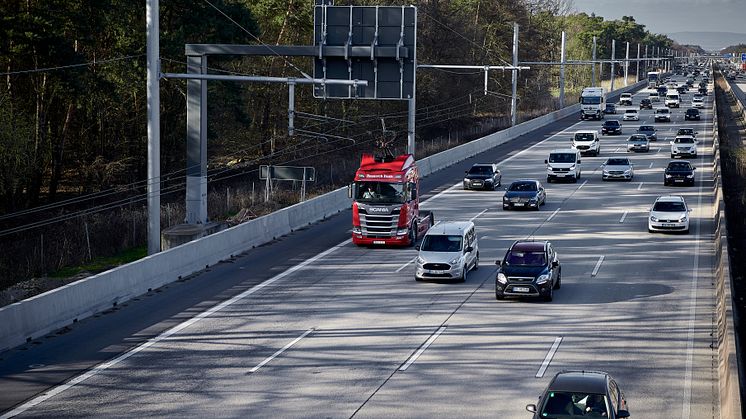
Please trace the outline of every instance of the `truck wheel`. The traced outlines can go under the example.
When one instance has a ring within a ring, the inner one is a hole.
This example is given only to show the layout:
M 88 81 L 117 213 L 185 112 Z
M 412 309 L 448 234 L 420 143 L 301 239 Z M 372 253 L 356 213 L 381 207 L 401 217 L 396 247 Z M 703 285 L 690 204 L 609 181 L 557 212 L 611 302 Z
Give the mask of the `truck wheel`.
M 417 224 L 413 223 L 411 229 L 410 227 L 409 237 L 410 241 L 409 246 L 412 247 L 414 246 L 417 240 L 418 231 L 417 230 Z

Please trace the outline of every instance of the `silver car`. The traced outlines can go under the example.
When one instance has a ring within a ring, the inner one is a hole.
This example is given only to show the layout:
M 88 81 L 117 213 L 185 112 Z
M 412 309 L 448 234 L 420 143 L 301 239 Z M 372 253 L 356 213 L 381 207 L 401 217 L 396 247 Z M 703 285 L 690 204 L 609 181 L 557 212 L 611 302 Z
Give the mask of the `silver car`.
M 634 164 L 632 164 L 628 158 L 618 157 L 620 158 L 609 158 L 602 166 L 602 180 L 621 179 L 631 181 L 634 176 Z
M 429 229 L 422 242 L 417 248 L 419 252 L 415 264 L 415 280 L 420 281 L 427 279 L 453 279 L 465 281 L 470 270 L 479 268 L 479 254 L 478 241 L 474 223 L 470 221 L 450 222 L 439 222 Z
M 627 143 L 627 152 L 634 151 L 643 151 L 648 152 L 650 147 L 649 146 L 649 141 L 647 135 L 643 134 L 634 134 L 628 138 Z

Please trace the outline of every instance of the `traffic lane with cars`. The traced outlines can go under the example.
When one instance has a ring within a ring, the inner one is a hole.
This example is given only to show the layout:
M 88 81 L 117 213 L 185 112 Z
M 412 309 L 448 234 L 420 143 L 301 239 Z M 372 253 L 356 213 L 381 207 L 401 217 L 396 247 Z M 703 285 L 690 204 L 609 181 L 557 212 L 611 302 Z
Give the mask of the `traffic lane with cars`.
M 403 360 L 399 353 L 392 354 L 393 362 L 385 354 L 392 352 L 392 347 L 401 346 L 401 352 L 407 353 L 419 347 L 405 340 L 402 342 L 402 334 L 397 334 L 393 337 L 384 332 L 384 337 L 374 332 L 360 331 L 360 328 L 371 324 L 388 324 L 404 328 L 403 336 L 415 334 L 424 339 L 428 333 L 432 335 L 433 319 L 417 309 L 417 301 L 421 301 L 424 297 L 415 298 L 416 301 L 401 300 L 401 295 L 417 296 L 423 289 L 431 291 L 424 291 L 428 302 L 428 309 L 434 312 L 436 321 L 449 312 L 459 299 L 468 297 L 471 291 L 468 286 L 481 279 L 492 283 L 489 273 L 482 273 L 487 270 L 480 270 L 461 287 L 458 284 L 420 284 L 431 288 L 421 288 L 413 281 L 411 272 L 384 278 L 376 278 L 381 269 L 390 265 L 392 255 L 399 255 L 399 252 L 386 249 L 357 249 L 349 246 L 339 249 L 341 262 L 332 260 L 331 265 L 327 270 L 339 270 L 337 265 L 352 267 L 357 276 L 343 269 L 338 272 L 339 284 L 330 279 L 337 277 L 321 269 L 320 272 L 305 272 L 297 278 L 293 274 L 293 284 L 298 284 L 297 291 L 280 292 L 277 297 L 281 300 L 277 302 L 279 305 L 288 299 L 298 299 L 308 303 L 305 310 L 295 310 L 297 307 L 279 308 L 276 315 L 265 315 L 271 324 L 267 329 L 263 323 L 255 321 L 253 324 L 264 333 L 277 333 L 277 336 L 272 336 L 269 340 L 251 341 L 255 346 L 248 346 L 247 351 L 255 362 L 255 355 L 251 349 L 263 345 L 277 349 L 291 338 L 288 335 L 294 331 L 300 335 L 303 330 L 315 330 L 277 359 L 277 362 L 289 362 L 293 368 L 281 363 L 278 368 L 271 369 L 274 360 L 266 365 L 272 375 L 264 378 L 270 382 L 270 387 L 274 390 L 263 391 L 261 385 L 253 386 L 260 383 L 250 383 L 252 389 L 258 388 L 257 393 L 251 393 L 264 401 L 268 394 L 277 394 L 277 400 L 265 401 L 267 410 L 276 408 L 280 400 L 286 401 L 282 396 L 284 395 L 298 400 L 297 410 L 308 414 L 315 411 L 316 404 L 310 403 L 312 410 L 302 410 L 307 408 L 306 397 L 318 397 L 313 395 L 321 394 L 341 394 L 349 397 L 349 400 L 359 400 L 360 393 L 366 394 L 365 390 L 375 391 L 364 385 L 367 383 L 364 378 L 354 378 L 349 382 L 342 379 L 346 374 L 355 375 L 355 371 L 365 377 L 365 372 L 370 373 L 372 377 L 371 381 L 377 382 L 383 378 L 383 387 L 385 389 L 385 377 L 390 370 L 390 366 L 400 365 Z M 215 358 L 225 358 L 225 356 L 218 350 L 216 354 L 204 349 L 210 346 L 204 341 L 208 340 L 218 347 L 226 345 L 223 341 L 225 337 L 215 336 L 214 330 L 226 331 L 227 334 L 240 329 L 242 324 L 247 321 L 244 317 L 261 318 L 261 312 L 245 314 L 240 308 L 231 316 L 219 315 L 217 319 L 221 321 L 218 325 L 212 324 L 209 317 L 199 325 L 193 326 L 198 329 L 194 337 L 191 331 L 185 338 L 178 339 L 176 346 L 186 343 L 193 346 L 191 351 L 186 348 L 178 351 L 169 346 L 171 340 L 162 343 L 167 344 L 154 354 L 147 353 L 139 354 L 129 360 L 134 361 L 141 356 L 155 356 L 158 361 L 163 354 L 176 352 L 184 355 L 186 369 L 191 366 L 187 361 L 196 358 L 187 354 L 192 351 L 205 355 L 206 365 L 187 370 L 185 376 L 195 380 L 199 388 L 204 389 L 205 397 L 201 399 L 203 402 L 222 394 L 229 407 L 234 406 L 239 412 L 242 407 L 254 412 L 251 400 L 245 400 L 246 394 L 227 393 L 218 391 L 216 388 L 225 388 L 221 385 L 211 384 L 214 381 L 222 384 L 221 380 L 228 380 L 233 389 L 245 379 L 243 376 L 236 377 L 236 371 L 221 371 L 220 366 L 230 364 L 230 358 L 210 368 L 211 362 L 215 362 Z M 171 381 L 163 383 L 164 378 L 179 376 L 178 374 L 169 374 L 168 365 L 158 369 L 159 373 L 155 374 L 147 369 L 136 369 L 138 373 L 145 376 L 131 381 L 150 384 L 141 386 L 147 389 L 145 397 L 149 395 L 156 398 L 152 402 L 159 406 L 179 406 L 180 397 L 185 397 L 179 389 L 183 387 Z M 346 332 L 343 338 L 333 336 L 320 350 L 310 350 L 310 355 L 301 350 L 304 348 L 302 345 L 322 342 L 313 338 L 317 329 L 320 334 L 326 328 L 353 331 L 352 339 Z M 343 347 L 343 354 L 329 355 L 325 359 L 328 363 L 320 361 L 313 364 L 319 371 L 308 371 L 296 364 L 317 354 L 327 354 L 332 351 L 329 348 Z M 323 326 L 313 326 L 312 324 L 323 322 L 306 321 L 308 319 L 313 320 L 319 318 L 315 311 L 323 311 L 331 305 L 337 303 L 345 306 L 349 300 L 350 305 L 330 316 L 334 320 Z M 345 411 L 348 403 L 354 405 L 354 403 L 342 400 L 339 404 L 324 402 L 319 411 L 321 415 L 324 412 Z M 488 213 L 483 213 L 484 209 L 479 208 L 484 206 L 467 207 L 461 205 L 462 213 L 483 214 L 474 220 L 480 225 L 480 218 Z M 509 170 L 514 163 L 516 172 L 527 166 L 523 161 L 524 154 L 507 164 L 503 170 Z M 293 383 L 291 392 L 278 394 L 276 384 Z M 365 357 L 360 348 L 371 347 L 371 356 L 383 364 L 375 365 L 375 362 Z M 116 406 L 117 401 L 123 399 L 121 394 L 117 396 L 116 391 L 106 392 Z M 484 193 L 484 204 L 492 204 L 496 194 Z M 273 296 L 261 294 L 268 301 L 268 307 L 274 312 Z M 420 335 L 410 330 L 413 327 L 424 327 L 430 329 Z M 285 412 L 290 416 L 293 412 L 291 404 L 283 408 L 291 410 L 275 410 L 275 412 Z M 422 316 L 424 323 L 405 318 L 413 315 Z M 337 393 L 330 383 L 343 382 L 340 384 L 341 392 Z M 319 290 L 320 285 L 330 282 L 330 290 Z M 355 388 L 355 384 L 366 389 L 358 393 L 348 388 Z M 524 313 L 516 313 L 518 316 L 532 316 L 533 309 Z M 308 287 L 308 278 L 316 278 L 318 282 Z M 300 322 L 293 311 L 297 311 L 305 318 Z M 300 353 L 300 359 L 290 356 L 296 350 Z M 390 299 L 399 300 L 400 304 L 386 303 Z M 437 295 L 432 294 L 432 287 L 441 291 Z M 373 256 L 371 263 L 365 258 L 367 254 Z M 392 287 L 391 279 L 401 279 Z M 533 358 L 542 359 L 541 350 Z M 184 408 L 188 413 L 191 404 L 177 408 Z M 322 384 L 314 385 L 316 376 Z M 539 164 L 539 173 L 543 173 L 543 165 Z M 279 332 L 271 326 L 281 325 Z M 201 336 L 199 330 L 205 330 L 206 336 Z M 504 248 L 495 250 L 494 253 L 504 252 Z M 340 366 L 339 371 L 333 371 L 333 366 Z M 263 372 L 260 368 L 252 378 Z M 159 365 L 158 362 L 150 362 L 145 364 Z M 515 226 L 511 226 L 511 234 L 514 234 Z M 162 359 L 162 364 L 168 364 L 168 360 Z M 357 262 L 350 266 L 349 259 Z M 331 290 L 336 290 L 342 294 L 334 294 Z M 248 325 L 247 333 L 251 332 L 251 325 Z M 444 198 L 448 196 L 448 192 L 439 197 Z M 270 340 L 279 341 L 274 346 Z M 353 366 L 345 365 L 347 359 Z M 329 375 L 329 380 L 324 380 L 325 374 Z M 281 320 L 286 315 L 291 319 Z M 543 384 L 539 384 L 537 394 Z M 486 250 L 489 246 L 480 246 Z M 250 309 L 251 304 L 248 304 L 246 309 Z M 231 323 L 231 321 L 238 321 L 238 324 Z M 490 409 L 490 406 L 484 406 L 485 409 Z M 325 265 L 322 258 L 320 264 Z M 375 394 L 370 400 L 375 400 Z M 186 386 L 192 390 L 193 386 Z M 358 341 L 355 336 L 363 341 Z M 304 394 L 312 395 L 303 397 Z M 503 405 L 506 403 L 502 402 L 498 404 Z M 454 298 L 449 302 L 448 298 Z

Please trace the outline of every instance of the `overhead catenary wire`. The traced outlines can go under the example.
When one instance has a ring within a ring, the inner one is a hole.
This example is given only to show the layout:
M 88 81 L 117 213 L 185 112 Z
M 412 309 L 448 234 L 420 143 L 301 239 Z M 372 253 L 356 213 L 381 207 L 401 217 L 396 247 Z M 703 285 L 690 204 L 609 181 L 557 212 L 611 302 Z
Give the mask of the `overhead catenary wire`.
M 34 69 L 20 70 L 0 73 L 0 76 L 10 76 L 35 73 L 48 72 L 93 66 L 107 64 L 114 62 L 132 59 L 135 58 L 144 57 L 146 54 L 137 54 L 121 57 L 113 58 L 82 63 L 59 66 Z

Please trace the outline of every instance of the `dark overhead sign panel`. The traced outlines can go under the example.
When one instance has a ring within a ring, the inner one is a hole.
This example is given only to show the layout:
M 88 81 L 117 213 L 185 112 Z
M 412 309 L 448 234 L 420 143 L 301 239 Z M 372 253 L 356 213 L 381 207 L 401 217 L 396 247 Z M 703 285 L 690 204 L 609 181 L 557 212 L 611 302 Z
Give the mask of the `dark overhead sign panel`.
M 314 60 L 314 77 L 330 79 L 368 80 L 367 87 L 340 86 L 318 85 L 314 87 L 314 96 L 318 98 L 358 98 L 403 100 L 414 96 L 416 61 L 416 35 L 417 11 L 415 6 L 335 6 L 317 5 L 314 9 L 314 45 L 319 47 L 319 55 Z

